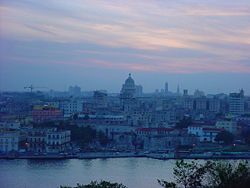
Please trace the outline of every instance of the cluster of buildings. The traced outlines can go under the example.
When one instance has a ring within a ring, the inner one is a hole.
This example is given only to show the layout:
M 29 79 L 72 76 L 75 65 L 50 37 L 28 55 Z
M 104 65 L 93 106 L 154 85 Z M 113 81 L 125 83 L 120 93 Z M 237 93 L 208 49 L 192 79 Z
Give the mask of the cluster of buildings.
M 66 121 L 75 124 L 80 127 L 88 126 L 104 133 L 110 140 L 108 147 L 126 150 L 138 149 L 147 150 L 159 150 L 174 149 L 184 146 L 196 146 L 202 143 L 216 143 L 216 135 L 225 129 L 241 140 L 240 136 L 242 129 L 242 125 L 246 126 L 250 128 L 250 97 L 245 96 L 242 88 L 239 93 L 207 95 L 202 91 L 196 90 L 191 96 L 186 89 L 181 92 L 179 85 L 176 92 L 170 92 L 168 88 L 168 83 L 165 83 L 165 89 L 157 90 L 153 93 L 144 93 L 142 85 L 136 85 L 130 73 L 122 86 L 120 93 L 109 93 L 104 90 L 89 92 L 82 92 L 80 87 L 76 86 L 71 86 L 67 92 L 58 92 L 52 91 L 45 93 L 11 93 L 3 92 L 0 96 L 0 152 L 19 151 L 23 149 L 27 151 L 40 153 L 55 152 L 63 152 L 69 149 L 70 145 L 70 131 L 44 128 L 40 129 L 34 128 L 30 125 L 45 123 L 51 121 Z M 182 129 L 176 128 L 176 125 L 186 118 L 192 119 L 192 123 Z
M 35 154 L 60 153 L 65 152 L 71 150 L 71 132 L 68 130 L 60 130 L 56 128 L 36 128 L 31 125 L 20 124 L 20 122 L 0 122 L 0 154 L 12 153 L 13 154 L 27 152 L 25 153 Z

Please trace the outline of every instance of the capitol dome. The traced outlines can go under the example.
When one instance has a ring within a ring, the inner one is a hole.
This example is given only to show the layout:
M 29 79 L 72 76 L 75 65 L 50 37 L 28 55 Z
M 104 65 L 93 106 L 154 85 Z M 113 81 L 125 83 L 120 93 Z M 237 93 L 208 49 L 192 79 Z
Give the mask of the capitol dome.
M 130 73 L 128 78 L 126 79 L 125 84 L 126 85 L 135 85 L 135 83 L 131 76 L 131 73 Z

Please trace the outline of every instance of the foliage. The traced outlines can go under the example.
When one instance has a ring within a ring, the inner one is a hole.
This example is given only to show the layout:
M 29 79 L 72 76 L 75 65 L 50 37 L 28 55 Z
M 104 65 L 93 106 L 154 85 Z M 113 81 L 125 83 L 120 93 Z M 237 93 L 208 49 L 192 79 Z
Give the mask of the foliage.
M 127 188 L 127 187 L 121 184 L 108 182 L 109 181 L 101 181 L 99 184 L 97 181 L 93 181 L 89 184 L 85 185 L 76 184 L 78 185 L 76 187 L 60 186 L 60 188 Z
M 176 124 L 176 128 L 181 129 L 186 128 L 192 124 L 192 118 L 190 117 L 185 117 L 177 123 Z
M 109 140 L 105 134 L 101 131 L 98 131 L 97 133 L 97 137 L 99 141 L 102 146 L 106 146 L 109 142 Z
M 221 142 L 219 141 L 221 141 L 225 144 L 230 144 L 232 143 L 234 139 L 234 135 L 231 133 L 225 130 L 221 132 L 216 135 L 215 141 Z
M 242 126 L 241 137 L 242 139 L 243 137 L 243 139 L 246 143 L 250 145 L 250 127 L 249 126 L 245 124 L 241 124 L 240 126 Z
M 158 180 L 159 184 L 166 188 L 174 188 L 178 186 L 176 185 L 182 185 L 186 188 L 190 188 L 194 187 L 199 188 L 197 187 L 202 187 L 204 178 L 210 167 L 211 169 L 212 164 L 209 160 L 205 165 L 199 164 L 198 164 L 193 161 L 190 163 L 184 162 L 184 160 L 179 160 L 181 161 L 176 161 L 176 165 L 173 170 L 175 171 L 173 172 L 176 182 L 176 183 L 171 182 L 167 182 L 163 180 Z
M 210 187 L 217 188 L 239 188 L 237 187 L 244 188 L 249 187 L 250 179 L 249 168 L 248 170 L 247 162 L 240 162 L 233 165 L 233 163 L 219 162 L 221 163 L 214 163 L 213 167 L 210 171 L 209 176 L 210 181 L 209 182 Z
M 174 167 L 174 171 L 173 173 L 175 178 L 175 182 L 168 182 L 164 180 L 158 180 L 158 182 L 162 187 L 167 188 L 176 188 L 180 187 L 191 188 L 197 188 L 201 187 L 210 188 L 245 188 L 249 187 L 250 181 L 250 177 L 249 168 L 247 162 L 232 163 L 220 162 L 214 162 L 208 161 L 204 164 L 198 164 L 193 161 L 189 163 L 182 160 L 176 162 L 176 166 Z

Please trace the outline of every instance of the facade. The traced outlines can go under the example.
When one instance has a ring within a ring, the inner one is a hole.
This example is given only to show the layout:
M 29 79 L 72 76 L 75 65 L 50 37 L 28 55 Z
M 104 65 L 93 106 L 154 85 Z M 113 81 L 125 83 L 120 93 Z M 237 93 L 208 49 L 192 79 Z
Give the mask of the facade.
M 3 131 L 1 132 L 0 133 L 0 153 L 6 153 L 15 151 L 16 153 L 19 149 L 19 132 L 13 131 Z

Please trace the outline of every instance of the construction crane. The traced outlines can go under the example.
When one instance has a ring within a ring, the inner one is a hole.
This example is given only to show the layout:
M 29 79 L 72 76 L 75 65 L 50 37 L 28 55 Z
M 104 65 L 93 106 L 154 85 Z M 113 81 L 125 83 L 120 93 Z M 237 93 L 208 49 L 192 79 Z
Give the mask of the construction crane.
M 32 85 L 24 87 L 24 89 L 30 89 L 31 94 L 32 93 L 34 89 L 43 88 L 48 88 L 46 87 L 36 87 L 31 84 Z

